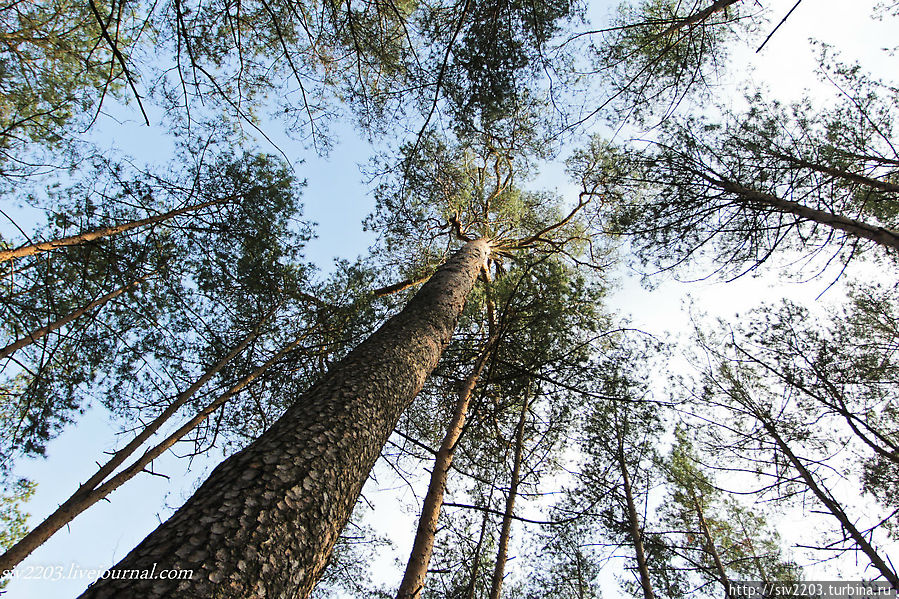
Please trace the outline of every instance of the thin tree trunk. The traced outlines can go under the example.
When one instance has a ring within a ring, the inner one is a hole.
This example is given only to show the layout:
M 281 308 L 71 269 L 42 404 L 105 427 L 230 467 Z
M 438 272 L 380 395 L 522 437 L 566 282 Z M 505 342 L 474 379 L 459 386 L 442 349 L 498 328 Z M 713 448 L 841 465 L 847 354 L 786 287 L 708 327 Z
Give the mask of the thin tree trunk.
M 160 449 L 161 444 L 146 452 L 142 458 L 114 479 L 118 484 L 107 483 L 98 490 L 99 486 L 145 442 L 201 388 L 255 339 L 262 324 L 272 315 L 273 311 L 229 353 L 206 371 L 196 382 L 177 396 L 173 402 L 124 447 L 119 450 L 52 513 L 0 557 L 0 571 L 12 569 L 60 529 L 97 502 L 107 496 L 122 484 L 140 472 L 148 464 L 200 422 L 181 434 L 170 435 L 169 439 L 178 435 L 173 441 Z M 226 396 L 236 392 L 233 388 Z
M 730 181 L 713 179 L 709 178 L 710 182 L 722 190 L 736 195 L 738 200 L 753 203 L 757 203 L 780 212 L 789 213 L 810 221 L 835 229 L 843 231 L 853 236 L 867 239 L 886 247 L 899 251 L 899 232 L 889 229 L 813 208 L 766 193 L 759 192 Z
M 879 555 L 871 544 L 857 528 L 839 504 L 831 497 L 829 493 L 819 485 L 812 474 L 798 458 L 765 415 L 756 413 L 755 415 L 787 459 L 796 470 L 807 486 L 849 535 L 878 571 L 895 589 L 899 589 L 899 577 Z
M 638 513 L 636 509 L 633 492 L 624 454 L 623 442 L 619 439 L 618 461 L 621 469 L 629 526 L 629 532 L 635 551 L 641 585 L 645 599 L 655 599 L 654 593 L 652 589 L 649 571 L 642 539 L 642 532 Z
M 410 278 L 396 283 L 372 290 L 372 294 L 376 297 L 384 297 L 407 289 L 425 282 L 430 278 L 431 274 L 428 274 L 414 279 Z
M 695 493 L 691 490 L 691 495 L 696 511 L 701 530 L 706 541 L 707 549 L 713 560 L 720 581 L 724 588 L 726 598 L 730 596 L 730 581 L 728 577 L 710 531 L 707 524 L 701 504 Z
M 35 330 L 16 340 L 0 350 L 0 359 L 4 359 L 20 349 L 57 330 L 88 312 L 106 303 L 138 285 L 151 275 L 146 275 L 107 294 L 97 299 L 48 325 Z
M 666 36 L 671 33 L 687 27 L 701 23 L 713 15 L 724 10 L 740 0 L 715 0 L 710 6 L 691 15 L 677 22 L 664 31 L 660 36 Z
M 347 522 L 364 483 L 398 419 L 436 365 L 451 336 L 466 299 L 490 253 L 490 243 L 485 238 L 468 243 L 434 274 L 400 314 L 393 317 L 335 366 L 305 394 L 301 395 L 273 426 L 249 446 L 220 464 L 187 503 L 115 566 L 119 569 L 141 569 L 192 570 L 190 580 L 99 580 L 81 596 L 94 599 L 122 596 L 235 599 L 263 598 L 270 599 L 306 597 L 322 573 L 338 535 Z
M 449 470 L 452 464 L 455 448 L 464 428 L 466 416 L 474 389 L 486 363 L 495 339 L 489 339 L 477 359 L 470 373 L 459 389 L 458 396 L 453 415 L 436 456 L 410 556 L 400 585 L 397 592 L 397 599 L 417 599 L 422 591 L 433 549 L 437 526 L 444 498 Z
M 761 559 L 756 550 L 752 538 L 752 534 L 746 528 L 745 524 L 742 520 L 740 523 L 743 534 L 743 538 L 747 541 L 754 565 L 759 576 L 759 580 L 764 583 L 769 582 L 768 576 L 763 567 Z
M 233 195 L 174 210 L 151 217 L 117 225 L 98 229 L 71 236 L 49 241 L 31 244 L 10 250 L 0 251 L 0 263 L 8 261 L 19 257 L 23 257 L 64 247 L 84 244 L 97 239 L 114 235 L 147 225 L 158 223 L 193 211 L 234 199 Z
M 774 156 L 788 161 L 798 166 L 812 170 L 838 178 L 874 188 L 886 192 L 899 193 L 899 184 L 893 183 L 847 171 L 826 165 L 813 162 L 787 154 L 777 152 L 773 152 Z
M 486 530 L 490 513 L 485 511 L 482 521 L 482 526 L 479 535 L 479 537 L 474 556 L 466 597 L 466 599 L 474 599 L 476 590 L 477 578 L 479 571 L 483 546 L 486 534 Z
M 499 599 L 501 592 L 507 558 L 508 548 L 515 501 L 519 482 L 520 468 L 522 460 L 524 440 L 524 432 L 529 399 L 527 392 L 523 402 L 516 433 L 515 447 L 509 492 L 507 496 L 499 541 L 495 566 L 490 589 L 489 599 Z

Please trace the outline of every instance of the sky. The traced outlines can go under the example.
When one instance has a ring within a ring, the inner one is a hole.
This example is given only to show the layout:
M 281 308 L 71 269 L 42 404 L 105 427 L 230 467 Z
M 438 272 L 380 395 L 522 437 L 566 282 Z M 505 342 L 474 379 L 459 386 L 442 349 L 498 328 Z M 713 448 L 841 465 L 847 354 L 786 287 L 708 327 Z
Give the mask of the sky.
M 61 567 L 63 572 L 109 568 L 173 511 L 205 477 L 216 460 L 196 459 L 191 465 L 168 454 L 153 464 L 155 469 L 171 478 L 144 476 L 131 481 L 109 499 L 89 509 L 27 559 L 21 567 Z M 848 59 L 860 59 L 867 68 L 882 67 L 896 71 L 895 59 L 884 56 L 879 47 L 897 42 L 889 22 L 880 23 L 869 20 L 871 1 L 804 0 L 761 53 L 737 52 L 729 81 L 722 83 L 721 97 L 738 93 L 744 74 L 768 86 L 779 99 L 797 100 L 805 89 L 820 89 L 814 71 L 815 61 L 807 41 L 810 36 L 835 44 Z M 364 253 L 374 239 L 362 230 L 361 221 L 373 207 L 357 166 L 366 163 L 373 149 L 366 141 L 356 139 L 351 127 L 335 128 L 340 141 L 326 158 L 306 155 L 305 161 L 294 161 L 298 177 L 308 179 L 304 195 L 305 215 L 317 223 L 317 237 L 307 246 L 307 256 L 327 272 L 335 258 L 352 259 Z M 813 303 L 828 283 L 822 280 L 803 285 L 787 284 L 773 277 L 745 278 L 729 285 L 716 281 L 681 283 L 668 279 L 650 293 L 626 267 L 618 274 L 622 285 L 609 302 L 630 317 L 635 326 L 654 333 L 689 328 L 689 315 L 684 306 L 689 300 L 711 315 L 729 318 L 758 304 L 761 299 L 788 295 L 803 303 Z M 49 445 L 46 459 L 27 461 L 17 472 L 39 483 L 37 496 L 27 507 L 36 523 L 94 471 L 94 461 L 124 441 L 113 433 L 118 427 L 101 408 L 90 410 Z M 110 143 L 128 153 L 131 148 L 153 146 L 160 156 L 170 148 L 163 132 L 140 125 L 136 119 L 126 119 L 124 123 L 102 123 Z M 13 580 L 6 589 L 9 597 L 27 599 L 77 596 L 91 581 L 76 579 L 64 580 Z M 396 535 L 396 552 L 384 557 L 384 562 L 407 557 L 412 533 Z M 795 3 L 791 0 L 771 0 L 772 21 L 776 22 Z M 558 173 L 540 182 L 565 194 L 572 188 Z M 396 496 L 369 488 L 365 492 L 377 504 L 390 506 Z M 389 534 L 412 520 L 408 514 L 381 523 Z M 289 155 L 300 155 L 302 150 L 288 148 Z

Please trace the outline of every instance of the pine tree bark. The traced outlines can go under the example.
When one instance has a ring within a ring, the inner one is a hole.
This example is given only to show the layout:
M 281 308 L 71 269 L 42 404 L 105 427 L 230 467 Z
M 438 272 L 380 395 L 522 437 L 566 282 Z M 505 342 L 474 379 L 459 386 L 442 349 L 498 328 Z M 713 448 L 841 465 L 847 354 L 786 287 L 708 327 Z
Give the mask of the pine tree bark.
M 642 538 L 642 530 L 633 495 L 633 491 L 626 462 L 623 442 L 619 439 L 618 460 L 621 471 L 627 511 L 629 528 L 628 529 L 635 552 L 644 599 L 655 599 Z
M 444 498 L 449 470 L 452 464 L 455 448 L 464 428 L 466 417 L 473 391 L 487 361 L 494 339 L 489 339 L 478 357 L 469 375 L 463 383 L 459 391 L 454 413 L 440 447 L 437 452 L 411 552 L 402 580 L 396 595 L 397 599 L 417 599 L 422 591 L 433 549 L 437 526 Z
M 24 257 L 64 247 L 79 245 L 98 239 L 122 233 L 140 227 L 161 222 L 194 211 L 230 200 L 234 200 L 234 196 L 229 196 L 185 207 L 147 218 L 85 232 L 80 234 L 49 241 L 26 245 L 15 249 L 0 251 L 0 263 L 20 257 Z
M 519 483 L 524 441 L 524 432 L 529 401 L 526 394 L 522 407 L 516 432 L 515 447 L 509 492 L 507 496 L 499 541 L 495 566 L 489 595 L 489 599 L 500 599 L 506 564 L 515 501 Z
M 188 502 L 122 560 L 116 569 L 193 570 L 191 580 L 100 580 L 81 595 L 85 599 L 137 596 L 144 598 L 261 598 L 270 599 L 307 597 L 323 571 L 337 537 L 348 520 L 361 489 L 399 417 L 423 385 L 449 341 L 467 297 L 491 252 L 488 240 L 470 241 L 433 275 L 399 315 L 394 316 L 294 402 L 284 415 L 256 441 L 218 466 Z

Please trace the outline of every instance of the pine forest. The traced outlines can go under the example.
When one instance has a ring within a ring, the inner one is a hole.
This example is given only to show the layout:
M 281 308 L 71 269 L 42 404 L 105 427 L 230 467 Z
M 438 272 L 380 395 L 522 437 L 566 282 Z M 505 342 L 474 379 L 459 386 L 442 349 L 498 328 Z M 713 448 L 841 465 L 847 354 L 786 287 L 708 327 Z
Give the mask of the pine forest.
M 877 0 L 2 0 L 0 18 L 0 594 L 14 598 L 343 599 L 694 599 L 729 597 L 833 597 L 823 581 L 848 581 L 886 598 L 899 588 L 899 1 Z

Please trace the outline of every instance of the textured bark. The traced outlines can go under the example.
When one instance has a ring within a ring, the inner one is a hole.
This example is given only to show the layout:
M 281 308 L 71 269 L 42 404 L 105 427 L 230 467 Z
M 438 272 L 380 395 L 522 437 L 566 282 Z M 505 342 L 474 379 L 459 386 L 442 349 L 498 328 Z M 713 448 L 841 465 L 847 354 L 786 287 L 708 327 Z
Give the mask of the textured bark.
M 828 491 L 820 486 L 812 474 L 795 454 L 778 432 L 771 421 L 765 416 L 761 414 L 755 414 L 757 418 L 789 462 L 796 470 L 803 481 L 828 511 L 840 524 L 845 534 L 849 535 L 856 544 L 861 552 L 865 554 L 872 564 L 880 573 L 895 589 L 899 589 L 899 577 L 878 553 L 861 531 L 853 523 L 837 501 L 835 501 Z
M 206 371 L 195 383 L 177 396 L 175 400 L 124 447 L 119 450 L 52 513 L 0 557 L 0 571 L 11 569 L 23 560 L 60 529 L 86 510 L 142 471 L 150 463 L 201 422 L 208 414 L 202 416 L 198 421 L 196 416 L 190 422 L 191 426 L 186 431 L 184 426 L 161 443 L 147 451 L 134 464 L 105 484 L 100 485 L 136 451 L 207 382 L 241 352 L 258 335 L 258 327 L 230 352 Z M 252 380 L 248 377 L 224 395 L 228 398 Z M 213 404 L 221 405 L 222 401 L 216 400 Z M 257 371 L 254 377 L 261 373 Z
M 529 403 L 526 395 L 523 403 L 516 432 L 515 447 L 509 492 L 507 496 L 499 541 L 499 543 L 489 597 L 491 599 L 499 599 L 501 594 L 509 543 L 514 507 L 520 475 L 520 469 L 523 455 L 524 433 L 527 411 Z
M 734 194 L 737 200 L 749 203 L 756 203 L 779 212 L 793 214 L 803 219 L 842 231 L 854 236 L 866 239 L 895 250 L 899 250 L 899 232 L 889 229 L 813 208 L 769 194 L 756 191 L 730 181 L 709 179 L 712 183 L 724 191 Z
M 434 274 L 401 313 L 392 318 L 327 373 L 324 378 L 296 400 L 283 416 L 256 441 L 218 466 L 187 503 L 115 566 L 120 569 L 181 569 L 194 571 L 191 580 L 102 580 L 89 588 L 81 597 L 95 599 L 114 597 L 171 598 L 294 598 L 307 596 L 323 571 L 337 537 L 350 516 L 361 489 L 399 417 L 423 385 L 449 341 L 464 303 L 490 253 L 489 243 L 484 239 L 470 242 Z
M 433 549 L 436 532 L 446 487 L 449 470 L 452 464 L 455 448 L 464 428 L 466 417 L 473 391 L 487 361 L 494 339 L 490 339 L 476 360 L 471 372 L 460 388 L 453 415 L 435 459 L 427 492 L 424 500 L 412 549 L 403 578 L 397 592 L 397 599 L 417 599 L 422 591 Z
M 623 443 L 619 441 L 618 461 L 621 471 L 628 517 L 629 532 L 635 551 L 641 585 L 645 599 L 654 599 L 655 597 L 652 587 L 649 571 L 642 539 L 642 531 L 634 500 L 632 487 L 626 463 Z
M 18 350 L 59 329 L 93 309 L 101 306 L 138 285 L 150 275 L 146 275 L 97 299 L 48 325 L 35 330 L 8 345 L 0 350 L 0 359 L 4 359 Z
M 11 250 L 0 251 L 0 263 L 8 261 L 18 257 L 23 257 L 53 250 L 58 248 L 79 245 L 98 239 L 122 233 L 140 227 L 168 220 L 174 217 L 233 199 L 233 195 L 174 210 L 154 216 L 110 227 L 101 228 L 76 235 L 40 243 L 31 244 Z

